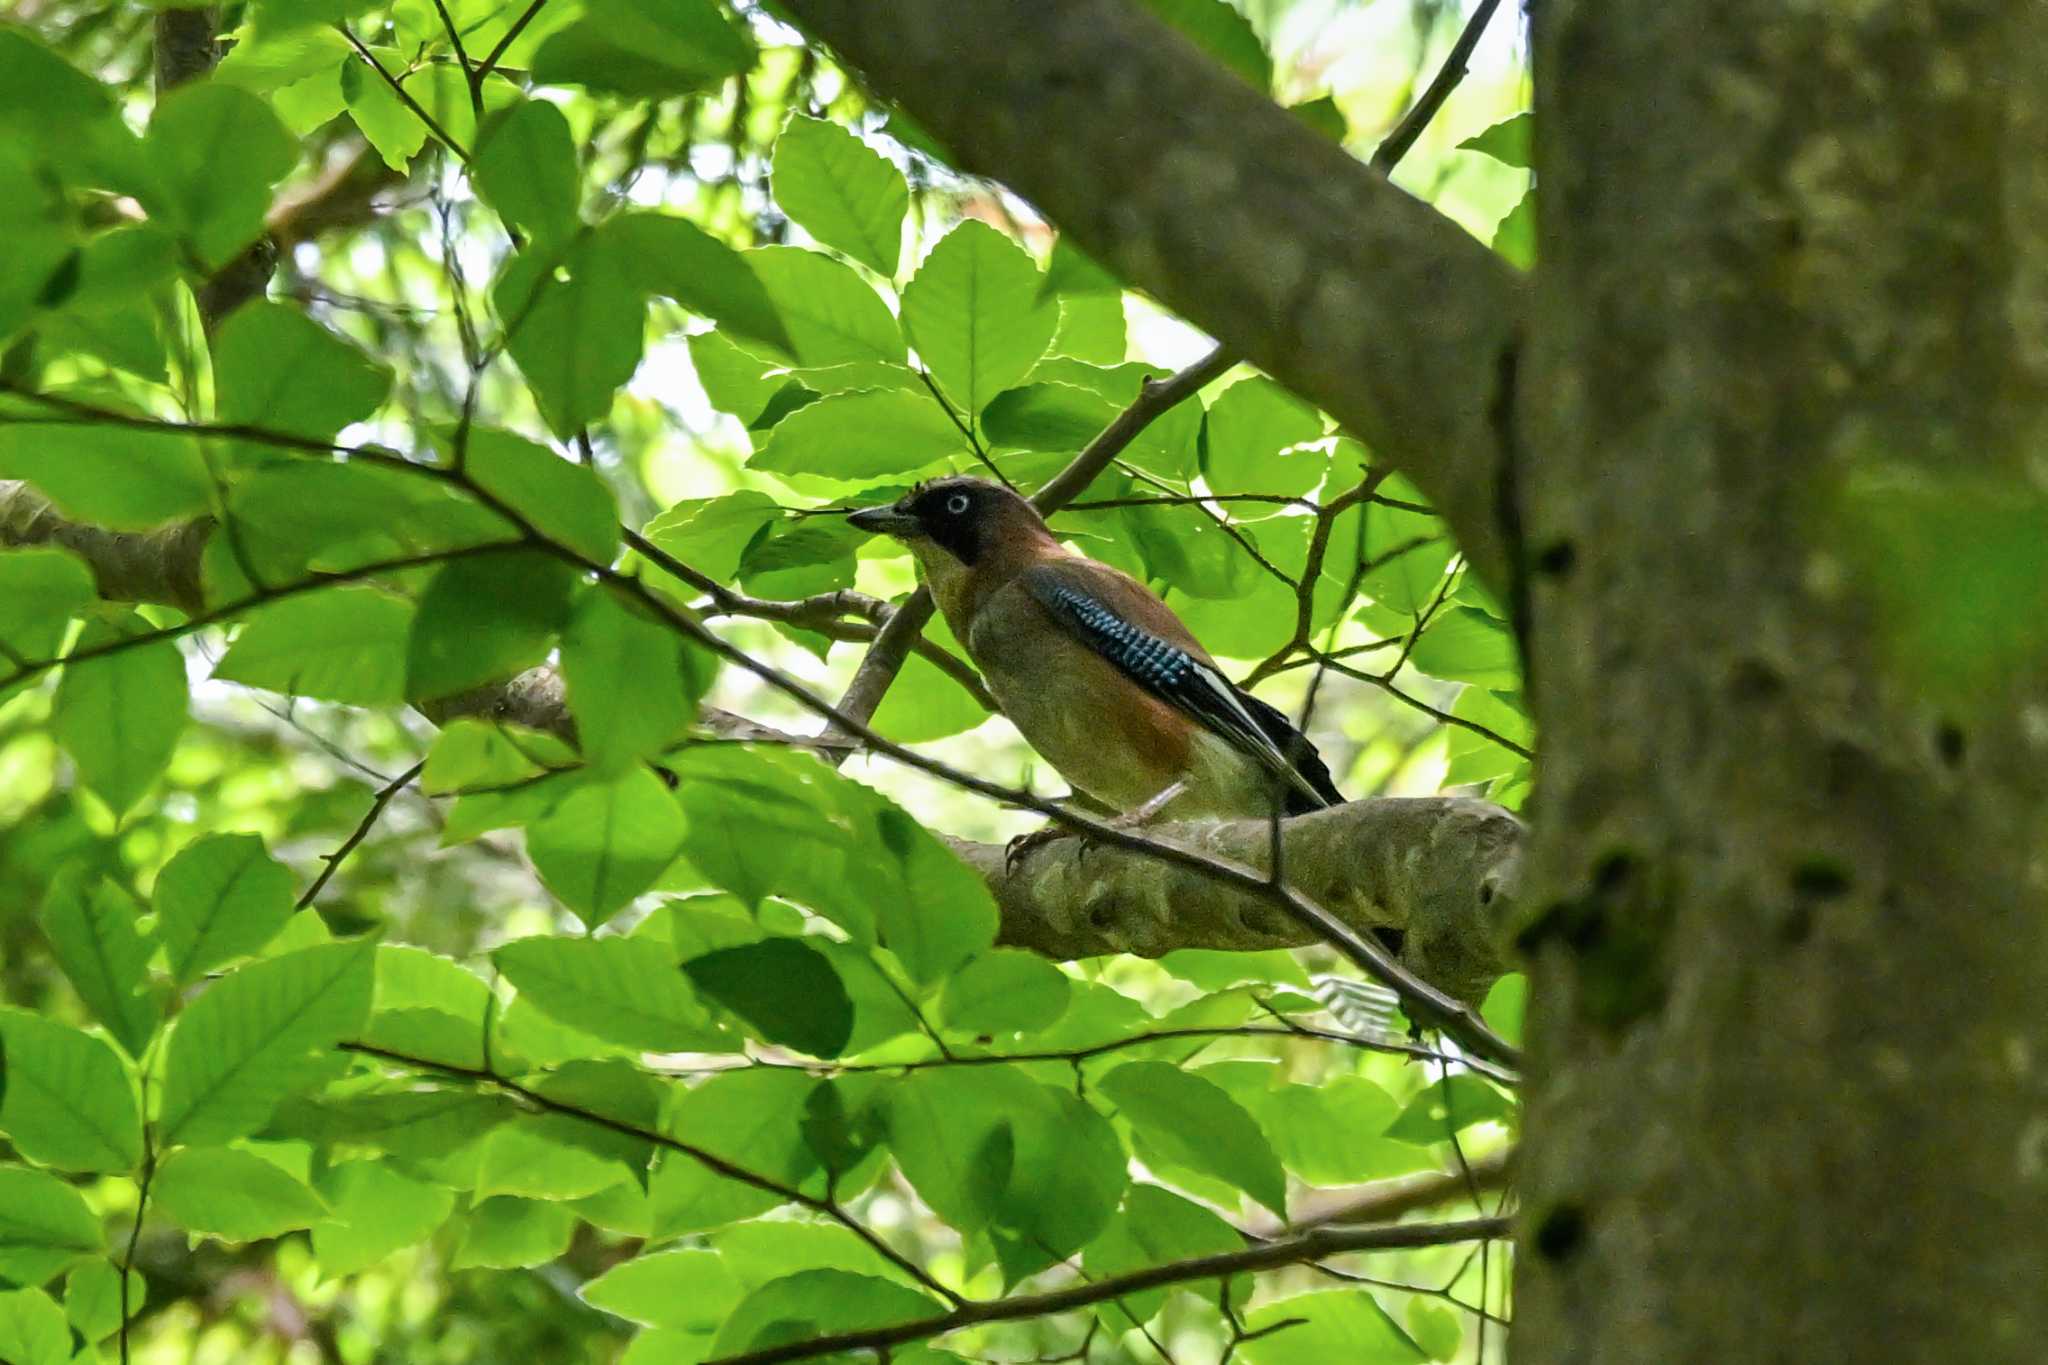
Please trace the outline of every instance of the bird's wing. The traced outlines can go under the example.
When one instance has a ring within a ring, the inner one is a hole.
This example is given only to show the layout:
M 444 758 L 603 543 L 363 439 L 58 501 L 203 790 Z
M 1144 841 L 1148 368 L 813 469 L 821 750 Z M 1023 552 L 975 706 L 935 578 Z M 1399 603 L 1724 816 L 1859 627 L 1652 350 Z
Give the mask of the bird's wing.
M 1031 568 L 1018 577 L 1033 599 L 1063 628 L 1148 692 L 1171 705 L 1266 768 L 1290 787 L 1289 814 L 1343 802 L 1312 744 L 1277 709 L 1237 688 L 1223 675 L 1166 604 L 1136 582 L 1106 566 L 1080 561 Z

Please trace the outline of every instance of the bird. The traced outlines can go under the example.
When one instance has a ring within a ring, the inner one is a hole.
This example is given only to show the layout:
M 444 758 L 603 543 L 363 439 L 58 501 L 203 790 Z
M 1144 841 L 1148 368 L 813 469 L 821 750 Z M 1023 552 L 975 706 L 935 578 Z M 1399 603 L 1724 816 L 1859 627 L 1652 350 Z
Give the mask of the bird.
M 1141 581 L 1064 546 L 1031 503 L 1006 486 L 958 474 L 920 484 L 892 503 L 853 511 L 848 520 L 860 530 L 892 536 L 906 544 L 954 634 L 983 675 L 991 693 L 1025 740 L 1077 790 L 1120 813 L 1115 823 L 1126 828 L 1156 820 L 1243 817 L 1300 814 L 1344 803 L 1320 754 L 1284 713 L 1233 684 L 1171 608 Z M 1055 830 L 1019 840 L 1028 847 Z

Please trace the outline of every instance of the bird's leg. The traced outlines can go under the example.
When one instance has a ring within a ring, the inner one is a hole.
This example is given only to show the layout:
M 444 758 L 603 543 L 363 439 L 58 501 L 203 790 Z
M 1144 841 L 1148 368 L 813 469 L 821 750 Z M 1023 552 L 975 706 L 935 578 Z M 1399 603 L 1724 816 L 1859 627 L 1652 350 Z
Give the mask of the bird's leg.
M 1104 822 L 1112 829 L 1124 830 L 1141 826 L 1156 817 L 1165 806 L 1185 792 L 1187 788 L 1186 780 L 1176 780 L 1137 806 Z M 1005 849 L 1005 875 L 1013 871 L 1016 865 L 1037 848 L 1077 833 L 1062 825 L 1054 823 L 1010 840 Z M 1083 832 L 1081 850 L 1082 857 L 1095 842 Z

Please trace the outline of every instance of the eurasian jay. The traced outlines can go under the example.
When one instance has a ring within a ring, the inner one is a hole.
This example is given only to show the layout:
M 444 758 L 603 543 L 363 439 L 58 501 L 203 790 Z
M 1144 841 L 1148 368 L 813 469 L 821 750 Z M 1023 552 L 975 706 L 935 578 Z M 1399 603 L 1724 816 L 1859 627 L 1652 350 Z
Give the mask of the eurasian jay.
M 1277 800 L 1283 813 L 1296 814 L 1343 803 L 1321 757 L 1281 711 L 1232 685 L 1167 604 L 1131 576 L 1063 547 L 1027 500 L 987 480 L 958 475 L 920 485 L 893 504 L 853 512 L 852 525 L 902 539 L 912 551 L 943 614 L 1023 738 L 1076 788 L 1122 813 L 1121 825 L 1163 818 L 1267 816 Z

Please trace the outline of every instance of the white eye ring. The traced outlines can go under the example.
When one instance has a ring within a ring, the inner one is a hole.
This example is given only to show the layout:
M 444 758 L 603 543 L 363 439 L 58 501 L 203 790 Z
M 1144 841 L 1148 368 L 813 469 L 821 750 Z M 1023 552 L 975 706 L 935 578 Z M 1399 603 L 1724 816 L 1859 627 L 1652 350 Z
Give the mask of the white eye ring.
M 956 493 L 948 498 L 946 504 L 946 510 L 949 514 L 956 515 L 964 514 L 968 509 L 971 502 L 965 493 Z

